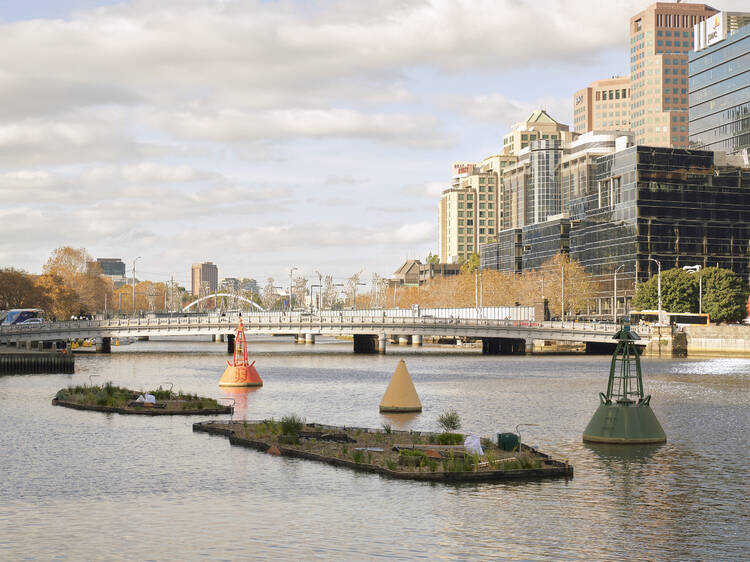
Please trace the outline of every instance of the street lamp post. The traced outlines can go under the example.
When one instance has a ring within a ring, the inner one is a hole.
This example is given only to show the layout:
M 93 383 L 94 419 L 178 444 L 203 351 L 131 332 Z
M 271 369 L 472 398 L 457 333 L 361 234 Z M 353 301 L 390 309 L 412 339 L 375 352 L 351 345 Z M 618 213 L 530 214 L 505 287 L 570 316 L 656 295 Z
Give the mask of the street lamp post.
M 683 266 L 683 270 L 689 273 L 699 273 L 702 268 L 702 265 L 695 265 L 693 266 Z M 699 276 L 699 314 L 702 314 L 702 276 Z
M 365 283 L 355 282 L 353 286 L 353 310 L 356 310 L 356 298 L 357 286 L 364 286 L 367 284 Z
M 614 296 L 613 294 L 614 302 L 613 309 L 614 323 L 617 324 L 617 272 L 623 268 L 625 264 L 621 264 L 618 268 L 615 269 L 614 274 Z
M 291 267 L 293 268 L 290 268 L 290 274 L 289 295 L 289 311 L 291 315 L 292 309 L 292 290 L 293 276 L 293 272 L 297 270 L 299 268 L 295 267 Z
M 319 271 L 316 270 L 315 273 L 318 275 L 319 279 L 319 283 L 318 288 L 319 286 L 318 297 L 318 308 L 319 312 L 321 310 L 322 302 L 322 276 Z
M 662 322 L 662 304 L 661 281 L 661 266 L 660 261 L 653 258 L 648 258 L 649 260 L 654 262 L 657 264 L 658 272 L 657 288 L 658 294 L 658 319 L 660 325 Z
M 561 319 L 563 323 L 565 320 L 565 297 L 564 274 L 564 263 L 561 259 Z
M 133 260 L 132 275 L 133 275 L 132 288 L 133 310 L 133 319 L 136 315 L 136 297 L 135 290 L 136 268 L 136 263 L 138 259 L 141 259 L 141 256 L 139 256 Z

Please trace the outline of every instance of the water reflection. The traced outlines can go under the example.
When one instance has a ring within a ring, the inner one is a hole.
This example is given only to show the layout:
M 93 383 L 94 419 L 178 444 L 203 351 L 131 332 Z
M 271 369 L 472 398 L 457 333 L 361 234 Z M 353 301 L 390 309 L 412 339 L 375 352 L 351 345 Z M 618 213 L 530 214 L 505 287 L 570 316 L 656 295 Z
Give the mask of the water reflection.
M 383 423 L 392 425 L 394 429 L 401 430 L 411 429 L 413 421 L 422 414 L 418 413 L 381 413 L 381 416 L 385 419 Z
M 248 402 L 252 397 L 253 394 L 261 390 L 263 387 L 246 387 L 242 388 L 238 387 L 221 387 L 220 390 L 223 398 L 233 399 L 234 409 L 233 418 L 242 420 L 247 419 L 248 407 Z
M 581 443 L 581 434 L 596 405 L 610 363 L 606 357 L 497 357 L 389 348 L 389 356 L 353 356 L 350 343 L 321 340 L 312 347 L 269 338 L 250 342 L 253 355 L 262 358 L 263 388 L 221 389 L 217 386 L 227 357 L 223 347 L 209 342 L 138 342 L 110 354 L 79 357 L 74 375 L 0 377 L 0 552 L 0 559 L 38 558 L 101 559 L 143 558 L 166 559 L 365 559 L 370 558 L 515 559 L 742 559 L 750 547 L 747 536 L 750 433 L 750 362 L 644 360 L 643 368 L 653 407 L 668 436 L 668 444 L 624 447 Z M 541 424 L 524 432 L 524 440 L 575 465 L 574 480 L 453 486 L 394 481 L 316 463 L 276 457 L 230 445 L 227 439 L 191 432 L 191 423 L 203 418 L 117 416 L 52 407 L 49 400 L 60 387 L 87 383 L 90 374 L 136 390 L 151 388 L 170 379 L 176 390 L 237 400 L 235 418 L 260 419 L 294 413 L 321 423 L 436 431 L 439 412 L 455 408 L 465 429 L 482 435 L 513 430 L 518 422 Z M 407 355 L 410 371 L 424 408 L 421 414 L 380 415 L 378 405 L 398 357 Z M 148 552 L 132 550 L 138 544 L 148 545 Z

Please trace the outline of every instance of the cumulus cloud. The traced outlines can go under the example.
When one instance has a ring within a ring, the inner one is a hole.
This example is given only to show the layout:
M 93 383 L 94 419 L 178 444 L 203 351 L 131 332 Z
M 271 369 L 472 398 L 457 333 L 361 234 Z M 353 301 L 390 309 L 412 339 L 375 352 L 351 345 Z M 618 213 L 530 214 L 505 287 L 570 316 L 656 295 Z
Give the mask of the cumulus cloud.
M 556 98 L 549 96 L 533 100 L 522 100 L 510 99 L 500 93 L 495 92 L 490 94 L 482 95 L 450 98 L 447 104 L 453 108 L 478 121 L 500 123 L 509 126 L 525 119 L 534 111 L 538 109 L 544 109 L 552 117 L 560 123 L 570 123 L 572 115 L 572 105 L 571 98 Z
M 402 193 L 409 195 L 424 197 L 434 199 L 439 198 L 444 190 L 450 187 L 446 182 L 428 182 L 420 184 L 413 184 L 404 186 L 401 190 Z

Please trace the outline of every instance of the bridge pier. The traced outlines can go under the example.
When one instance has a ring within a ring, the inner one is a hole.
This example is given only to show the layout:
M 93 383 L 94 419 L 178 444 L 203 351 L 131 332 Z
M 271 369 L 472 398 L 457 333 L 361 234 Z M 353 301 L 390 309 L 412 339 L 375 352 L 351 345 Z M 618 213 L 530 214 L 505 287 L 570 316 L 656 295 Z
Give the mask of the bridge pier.
M 381 354 L 386 354 L 386 350 L 388 338 L 385 334 L 380 334 L 378 337 L 378 353 Z
M 367 354 L 374 354 L 378 349 L 379 339 L 377 336 L 368 334 L 362 335 L 355 334 L 353 337 L 353 343 L 354 353 Z
M 411 341 L 411 336 L 405 335 L 400 335 L 398 338 L 398 345 L 402 346 L 406 346 L 410 345 Z
M 103 337 L 99 338 L 96 338 L 96 351 L 100 353 L 104 353 L 106 354 L 111 353 L 111 337 Z
M 310 333 L 306 333 L 308 334 L 305 334 L 305 344 L 314 344 L 315 342 L 315 334 Z
M 412 346 L 419 347 L 423 346 L 422 345 L 422 336 L 420 335 L 413 335 L 412 334 L 411 339 Z
M 482 354 L 488 355 L 526 354 L 526 344 L 527 340 L 523 339 L 497 338 L 482 338 Z
M 230 334 L 226 336 L 227 348 L 227 353 L 230 354 L 234 354 L 235 346 L 235 336 L 234 334 Z

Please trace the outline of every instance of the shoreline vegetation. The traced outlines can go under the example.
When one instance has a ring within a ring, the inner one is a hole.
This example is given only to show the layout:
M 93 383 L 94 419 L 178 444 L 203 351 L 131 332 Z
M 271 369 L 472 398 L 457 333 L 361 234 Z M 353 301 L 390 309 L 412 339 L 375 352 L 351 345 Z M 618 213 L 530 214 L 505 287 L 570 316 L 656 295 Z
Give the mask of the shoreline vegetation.
M 147 392 L 133 390 L 113 385 L 110 381 L 101 386 L 80 385 L 59 390 L 52 401 L 53 405 L 61 406 L 75 409 L 124 414 L 147 415 L 208 415 L 231 414 L 233 410 L 231 406 L 223 405 L 213 398 L 201 397 L 195 394 L 184 394 L 180 391 L 176 392 L 161 387 Z M 156 402 L 150 403 L 137 401 L 140 395 L 152 394 Z
M 244 421 L 206 421 L 193 424 L 193 431 L 228 437 L 231 444 L 275 455 L 301 458 L 366 472 L 376 473 L 389 478 L 429 481 L 462 482 L 495 481 L 510 479 L 538 480 L 548 478 L 573 476 L 573 467 L 566 462 L 556 460 L 524 444 L 520 444 L 520 450 L 504 451 L 488 438 L 481 438 L 483 454 L 467 451 L 463 445 L 465 434 L 446 432 L 441 433 L 397 431 L 385 424 L 382 429 L 331 426 L 317 423 L 308 423 L 296 416 L 287 416 L 280 420 Z

